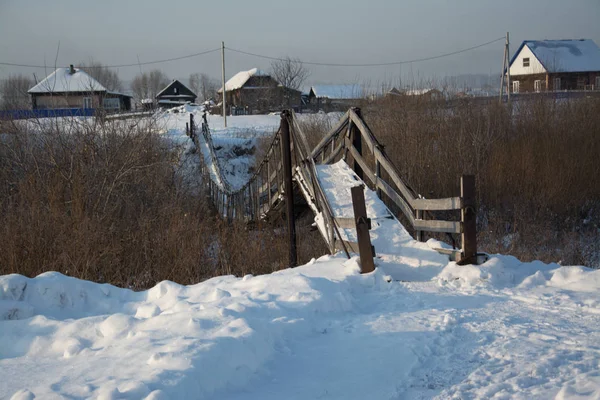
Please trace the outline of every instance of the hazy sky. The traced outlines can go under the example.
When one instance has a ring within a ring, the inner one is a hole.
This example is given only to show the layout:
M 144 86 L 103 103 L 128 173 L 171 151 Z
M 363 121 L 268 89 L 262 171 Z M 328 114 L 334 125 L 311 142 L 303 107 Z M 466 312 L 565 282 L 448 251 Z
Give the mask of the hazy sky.
M 53 66 L 59 40 L 58 65 L 65 66 L 92 58 L 109 65 L 141 62 L 180 56 L 220 47 L 221 40 L 229 47 L 277 57 L 288 55 L 308 61 L 339 63 L 372 63 L 408 60 L 456 51 L 489 41 L 510 32 L 512 52 L 525 39 L 591 38 L 600 44 L 600 0 L 308 0 L 300 1 L 270 0 L 236 1 L 232 0 L 188 1 L 147 0 L 141 1 L 111 0 L 94 1 L 78 0 L 0 0 L 0 62 Z M 311 67 L 310 83 L 333 83 L 406 79 L 422 80 L 468 73 L 499 73 L 504 43 L 498 42 L 470 52 L 441 59 L 392 67 Z M 144 71 L 159 67 L 172 78 L 187 78 L 192 72 L 205 72 L 220 80 L 221 68 L 220 52 L 194 58 L 142 67 Z M 269 70 L 270 61 L 240 54 L 226 53 L 226 74 L 229 78 L 236 72 L 256 67 Z M 0 78 L 19 72 L 44 76 L 45 70 L 0 66 Z M 139 70 L 138 66 L 118 69 L 121 79 L 130 80 Z

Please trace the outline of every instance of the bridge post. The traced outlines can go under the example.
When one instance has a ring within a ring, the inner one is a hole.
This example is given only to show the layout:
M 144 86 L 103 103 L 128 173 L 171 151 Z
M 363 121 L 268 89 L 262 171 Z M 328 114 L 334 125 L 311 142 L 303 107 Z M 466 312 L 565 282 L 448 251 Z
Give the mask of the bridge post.
M 361 133 L 356 124 L 351 124 L 351 135 L 352 144 L 358 153 L 358 154 L 362 156 L 362 137 Z M 353 157 L 353 169 L 358 177 L 362 180 L 364 176 L 363 171 L 357 161 Z M 361 109 L 356 107 L 352 109 L 358 116 L 362 118 Z
M 291 268 L 297 266 L 297 253 L 296 236 L 293 193 L 292 178 L 292 166 L 291 149 L 290 128 L 288 118 L 291 118 L 290 112 L 286 110 L 281 113 L 281 150 L 283 166 L 284 184 L 284 192 L 286 205 L 287 223 L 289 242 L 289 263 Z
M 462 234 L 461 233 L 462 249 L 462 255 L 460 260 L 458 260 L 458 264 L 465 265 L 470 263 L 477 264 L 477 250 L 476 227 L 476 207 L 475 184 L 475 175 L 463 175 L 461 178 L 461 197 L 462 201 L 461 212 Z
M 369 232 L 369 225 L 367 217 L 366 207 L 364 195 L 364 185 L 351 187 L 351 192 L 357 235 L 359 253 L 361 264 L 361 273 L 368 273 L 374 271 L 375 268 L 373 258 L 374 255 Z

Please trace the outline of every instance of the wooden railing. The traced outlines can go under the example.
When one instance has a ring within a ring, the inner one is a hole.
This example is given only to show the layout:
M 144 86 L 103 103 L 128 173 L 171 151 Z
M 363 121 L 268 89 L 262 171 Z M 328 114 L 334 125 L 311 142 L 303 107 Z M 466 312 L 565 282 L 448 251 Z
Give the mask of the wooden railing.
M 423 240 L 423 232 L 444 232 L 450 234 L 461 234 L 461 249 L 435 249 L 462 263 L 476 262 L 475 193 L 473 176 L 463 176 L 461 182 L 461 196 L 437 199 L 426 199 L 420 196 L 405 183 L 384 150 L 361 116 L 359 108 L 349 110 L 312 150 L 293 112 L 283 112 L 280 126 L 273 139 L 263 159 L 248 183 L 235 192 L 227 185 L 214 183 L 202 156 L 201 169 L 208 194 L 220 214 L 225 218 L 249 221 L 268 218 L 272 215 L 280 212 L 285 198 L 289 204 L 293 202 L 291 187 L 286 188 L 285 164 L 286 156 L 289 158 L 291 177 L 317 217 L 317 225 L 327 244 L 331 253 L 342 250 L 349 256 L 349 251 L 358 252 L 358 244 L 345 241 L 339 231 L 352 225 L 353 221 L 346 218 L 336 218 L 318 179 L 316 165 L 333 163 L 343 159 L 353 168 L 357 175 L 372 187 L 391 210 L 401 213 L 415 231 L 417 240 Z M 214 169 L 220 170 L 208 129 L 203 129 L 203 138 L 210 148 Z M 434 211 L 453 211 L 457 213 L 456 220 L 439 220 L 433 215 Z M 226 182 L 220 174 L 219 180 Z M 287 148 L 282 144 L 290 142 Z M 199 148 L 197 134 L 195 140 Z M 292 210 L 288 206 L 287 215 Z

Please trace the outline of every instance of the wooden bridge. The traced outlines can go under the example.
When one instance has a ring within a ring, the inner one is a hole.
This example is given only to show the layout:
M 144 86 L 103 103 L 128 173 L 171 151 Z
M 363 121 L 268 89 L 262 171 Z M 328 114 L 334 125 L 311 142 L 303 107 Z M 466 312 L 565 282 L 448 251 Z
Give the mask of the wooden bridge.
M 460 248 L 439 248 L 435 250 L 462 264 L 477 262 L 474 177 L 468 175 L 461 178 L 461 196 L 438 199 L 426 199 L 420 196 L 405 183 L 380 144 L 361 116 L 360 109 L 353 108 L 348 111 L 314 148 L 310 147 L 308 141 L 293 112 L 285 111 L 281 114 L 281 123 L 265 155 L 250 180 L 238 190 L 233 190 L 221 172 L 207 124 L 203 122 L 199 134 L 191 114 L 190 135 L 199 149 L 210 155 L 211 164 L 200 157 L 204 186 L 219 214 L 230 220 L 254 221 L 269 219 L 284 212 L 287 217 L 290 242 L 290 265 L 296 265 L 295 204 L 300 200 L 306 203 L 315 215 L 315 222 L 331 253 L 342 251 L 350 258 L 350 253 L 360 254 L 363 273 L 373 269 L 373 258 L 379 245 L 392 249 L 395 243 L 387 243 L 386 233 L 397 229 L 405 232 L 398 217 L 415 230 L 417 240 L 423 241 L 425 232 L 439 232 L 460 236 Z M 444 215 L 455 214 L 451 220 L 439 220 L 434 217 L 435 211 L 445 211 Z M 370 242 L 375 237 L 376 245 L 373 250 Z

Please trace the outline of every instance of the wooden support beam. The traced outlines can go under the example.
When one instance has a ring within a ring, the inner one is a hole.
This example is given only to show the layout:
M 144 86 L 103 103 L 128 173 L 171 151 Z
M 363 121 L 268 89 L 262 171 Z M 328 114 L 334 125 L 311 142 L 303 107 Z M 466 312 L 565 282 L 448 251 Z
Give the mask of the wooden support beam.
M 293 192 L 291 146 L 289 119 L 291 117 L 289 111 L 284 111 L 281 115 L 281 147 L 283 166 L 283 179 L 286 208 L 287 225 L 289 244 L 289 266 L 293 267 L 297 266 L 297 250 L 295 221 Z
M 355 150 L 359 157 L 362 158 L 362 135 L 356 124 L 351 124 L 352 128 L 351 134 L 352 146 Z M 363 178 L 363 168 L 360 164 L 356 159 L 353 153 L 353 166 L 352 164 L 353 169 L 357 175 L 362 181 Z M 361 114 L 361 110 L 358 108 L 354 108 L 353 110 L 360 118 Z
M 352 187 L 351 190 L 355 222 L 356 226 L 359 252 L 361 263 L 361 273 L 368 273 L 374 271 L 373 250 L 372 248 L 367 220 L 367 216 L 364 195 L 364 185 Z
M 463 175 L 461 178 L 461 196 L 462 200 L 461 219 L 463 229 L 461 237 L 462 241 L 462 254 L 461 258 L 458 262 L 458 264 L 463 265 L 477 262 L 477 249 L 476 226 L 476 207 L 475 184 L 475 176 L 471 175 Z

